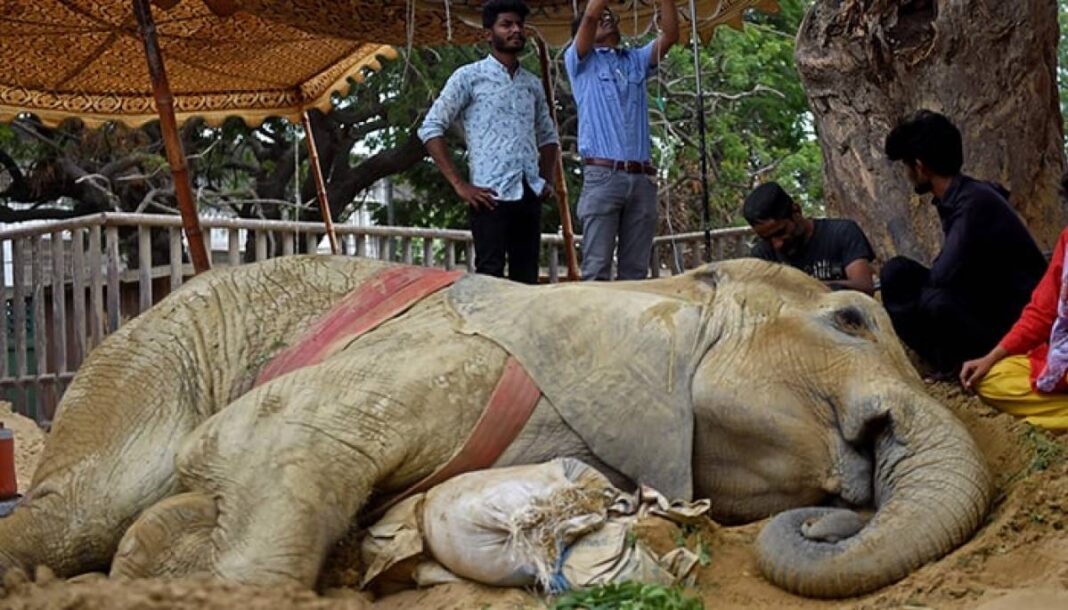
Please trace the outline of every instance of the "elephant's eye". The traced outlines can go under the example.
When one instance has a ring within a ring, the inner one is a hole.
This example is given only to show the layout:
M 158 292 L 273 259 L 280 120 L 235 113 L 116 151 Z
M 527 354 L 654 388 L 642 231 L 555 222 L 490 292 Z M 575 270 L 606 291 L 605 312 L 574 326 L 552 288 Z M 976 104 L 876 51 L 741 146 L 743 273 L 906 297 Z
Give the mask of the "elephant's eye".
M 854 307 L 845 307 L 840 309 L 835 310 L 832 315 L 832 322 L 837 329 L 849 335 L 858 336 L 871 337 L 872 333 L 871 324 L 865 315 L 858 309 Z

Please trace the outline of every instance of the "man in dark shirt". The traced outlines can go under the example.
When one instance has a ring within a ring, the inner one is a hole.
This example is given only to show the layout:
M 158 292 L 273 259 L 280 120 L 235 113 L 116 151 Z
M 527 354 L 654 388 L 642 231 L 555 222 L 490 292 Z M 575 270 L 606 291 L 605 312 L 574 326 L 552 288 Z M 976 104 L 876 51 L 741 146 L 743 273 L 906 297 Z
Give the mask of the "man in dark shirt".
M 809 219 L 804 216 L 798 204 L 774 181 L 759 186 L 746 199 L 742 213 L 760 238 L 751 251 L 751 256 L 772 262 L 782 263 L 797 268 L 827 284 L 832 290 L 851 289 L 872 295 L 873 289 L 871 262 L 874 258 L 874 253 L 865 235 L 854 221 L 843 219 Z
M 881 273 L 882 299 L 900 338 L 932 366 L 937 377 L 955 376 L 964 361 L 982 356 L 998 343 L 1021 313 L 1046 266 L 1045 258 L 1007 199 L 1008 193 L 997 184 L 978 181 L 960 173 L 963 162 L 962 138 L 959 130 L 944 115 L 921 109 L 892 130 L 885 142 L 886 155 L 893 161 L 902 161 L 917 194 L 932 193 L 944 234 L 944 245 L 930 269 L 911 259 L 899 256 L 887 262 Z

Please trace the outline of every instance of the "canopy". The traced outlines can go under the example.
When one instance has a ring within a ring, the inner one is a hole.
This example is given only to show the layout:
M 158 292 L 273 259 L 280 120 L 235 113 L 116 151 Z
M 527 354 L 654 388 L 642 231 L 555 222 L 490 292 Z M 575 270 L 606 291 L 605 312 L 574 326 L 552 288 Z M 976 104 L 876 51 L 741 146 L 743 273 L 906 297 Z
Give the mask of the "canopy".
M 379 69 L 378 58 L 395 58 L 396 52 L 388 45 L 461 44 L 482 40 L 479 0 L 156 0 L 155 20 L 179 123 L 195 115 L 215 125 L 228 116 L 239 116 L 254 126 L 271 115 L 297 120 L 305 108 L 329 109 L 331 92 L 346 89 L 348 77 L 360 80 L 363 68 Z M 137 126 L 157 118 L 150 79 L 145 67 L 144 49 L 129 0 L 15 0 L 4 2 L 0 17 L 0 57 L 4 57 L 4 70 L 0 71 L 0 121 L 10 121 L 18 112 L 32 112 L 49 125 L 75 115 L 92 127 L 111 120 Z M 572 0 L 527 0 L 533 12 L 527 21 L 550 45 L 566 44 L 578 3 Z M 718 24 L 741 27 L 744 11 L 754 8 L 768 12 L 777 10 L 776 0 L 697 0 L 698 28 L 705 39 Z M 621 27 L 626 35 L 644 34 L 650 27 L 659 0 L 611 0 L 610 5 L 621 17 Z M 680 2 L 682 17 L 688 20 L 688 4 Z
M 360 40 L 369 40 L 396 45 L 434 45 L 481 41 L 483 37 L 480 14 L 481 0 L 293 0 L 286 2 L 263 0 L 203 0 L 221 13 L 239 9 L 317 34 Z M 537 30 L 550 45 L 561 46 L 570 39 L 572 21 L 585 2 L 576 0 L 526 0 L 532 12 L 526 24 Z M 779 9 L 776 0 L 697 0 L 698 30 L 706 42 L 715 27 L 726 24 L 741 29 L 745 10 L 754 8 L 773 13 Z M 620 27 L 624 35 L 635 36 L 648 32 L 660 0 L 611 0 L 608 5 L 621 16 Z M 688 0 L 681 0 L 678 4 L 683 17 L 688 19 Z
M 313 107 L 328 111 L 331 92 L 347 89 L 347 78 L 360 80 L 363 68 L 379 69 L 378 58 L 395 58 L 396 52 L 390 47 L 360 39 L 322 35 L 242 12 L 224 19 L 199 0 L 185 0 L 166 10 L 154 10 L 160 46 L 164 55 L 178 122 L 197 115 L 214 124 L 229 116 L 240 116 L 254 126 L 270 116 L 282 116 L 298 122 L 303 110 Z M 0 121 L 9 121 L 19 112 L 32 112 L 49 125 L 75 115 L 91 126 L 115 120 L 135 127 L 158 118 L 142 42 L 129 0 L 18 0 L 0 3 L 0 57 L 4 57 L 0 78 Z

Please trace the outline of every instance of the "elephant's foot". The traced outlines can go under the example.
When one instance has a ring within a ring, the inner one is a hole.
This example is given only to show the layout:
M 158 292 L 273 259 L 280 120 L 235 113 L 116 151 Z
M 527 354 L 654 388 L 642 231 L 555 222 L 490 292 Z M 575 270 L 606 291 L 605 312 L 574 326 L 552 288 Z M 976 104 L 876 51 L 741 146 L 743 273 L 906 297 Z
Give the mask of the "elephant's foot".
M 103 528 L 87 514 L 74 509 L 63 494 L 31 490 L 26 499 L 9 515 L 0 519 L 0 575 L 12 568 L 18 568 L 31 575 L 38 566 L 47 566 L 58 575 L 65 577 L 106 566 L 119 536 L 109 537 L 109 531 Z
M 146 510 L 128 530 L 119 544 L 111 569 L 111 577 L 139 578 L 184 575 L 212 572 L 214 552 L 211 535 L 217 525 L 218 515 L 214 500 L 207 495 L 193 492 L 181 494 L 165 499 Z

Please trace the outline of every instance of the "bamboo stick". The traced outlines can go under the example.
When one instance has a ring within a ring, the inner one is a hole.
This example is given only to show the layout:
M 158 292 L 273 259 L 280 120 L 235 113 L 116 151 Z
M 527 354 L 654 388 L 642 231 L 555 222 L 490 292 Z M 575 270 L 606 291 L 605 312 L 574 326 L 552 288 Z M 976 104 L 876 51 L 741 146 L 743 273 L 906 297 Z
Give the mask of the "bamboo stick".
M 209 270 L 210 264 L 201 231 L 185 157 L 178 131 L 172 96 L 156 34 L 156 29 L 148 0 L 133 0 L 134 10 L 145 49 L 146 57 L 169 164 L 171 168 L 177 198 L 194 268 L 197 274 Z

